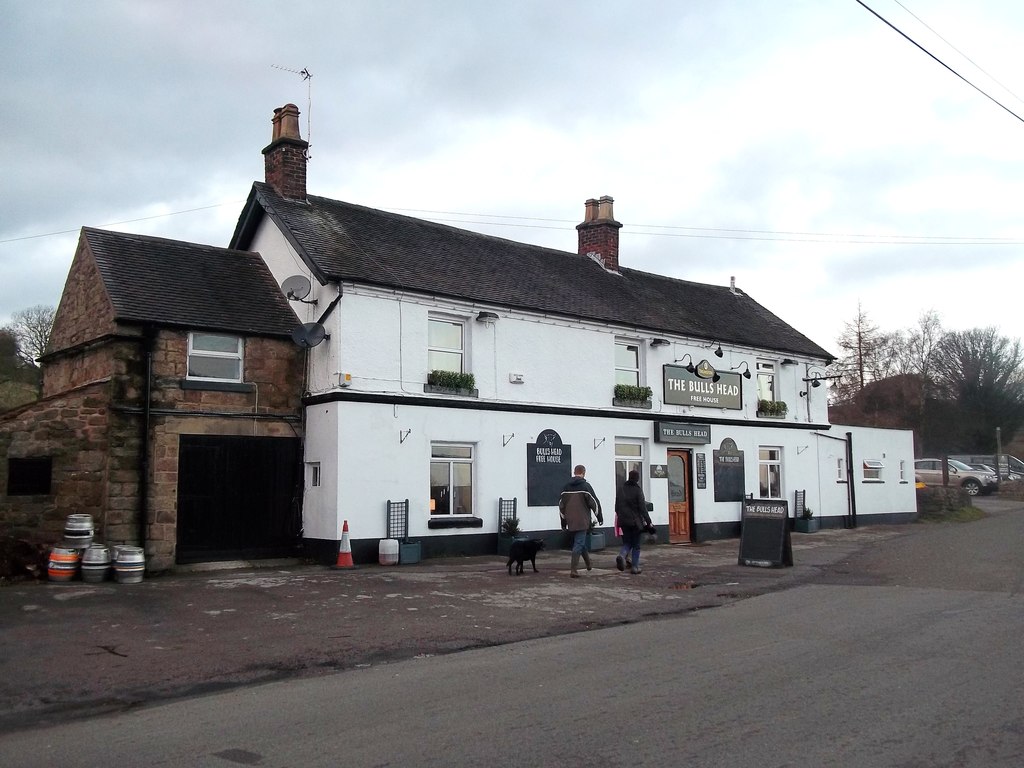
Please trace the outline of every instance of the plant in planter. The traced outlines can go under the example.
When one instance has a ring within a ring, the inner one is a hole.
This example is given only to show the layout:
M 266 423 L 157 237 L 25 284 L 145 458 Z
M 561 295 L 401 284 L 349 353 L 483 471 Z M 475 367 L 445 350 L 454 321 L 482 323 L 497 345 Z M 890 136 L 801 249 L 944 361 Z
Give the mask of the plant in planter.
M 759 416 L 784 417 L 788 411 L 788 406 L 784 401 L 770 400 L 758 400 L 757 412 Z
M 498 538 L 498 555 L 507 556 L 512 542 L 517 539 L 524 538 L 521 534 L 520 522 L 517 516 L 503 519 Z
M 814 517 L 813 511 L 810 507 L 805 507 L 801 516 L 794 521 L 794 527 L 797 532 L 808 533 L 818 531 L 820 527 L 820 519 Z
M 430 370 L 427 376 L 427 386 L 437 389 L 457 393 L 472 393 L 475 389 L 475 376 L 471 373 L 466 373 L 442 370 Z
M 517 535 L 521 532 L 519 519 L 516 517 L 505 518 L 502 524 L 502 534 L 508 536 L 513 537 Z
M 653 392 L 651 387 L 621 384 L 616 384 L 613 390 L 613 404 L 618 404 L 645 407 L 649 407 L 651 403 L 651 399 Z

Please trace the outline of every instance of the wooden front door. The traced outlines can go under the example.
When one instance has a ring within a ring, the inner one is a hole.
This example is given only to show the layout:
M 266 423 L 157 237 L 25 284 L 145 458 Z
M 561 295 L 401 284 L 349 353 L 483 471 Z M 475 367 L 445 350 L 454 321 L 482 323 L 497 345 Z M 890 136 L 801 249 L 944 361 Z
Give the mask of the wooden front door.
M 686 542 L 691 542 L 690 470 L 690 450 L 668 450 L 668 498 L 669 520 L 669 538 L 671 543 Z

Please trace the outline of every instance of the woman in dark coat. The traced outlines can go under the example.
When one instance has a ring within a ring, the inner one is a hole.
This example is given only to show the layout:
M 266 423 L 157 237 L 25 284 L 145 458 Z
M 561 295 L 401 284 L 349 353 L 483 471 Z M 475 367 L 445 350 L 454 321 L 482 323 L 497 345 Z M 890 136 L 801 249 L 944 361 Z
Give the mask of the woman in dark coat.
M 640 474 L 637 470 L 631 470 L 628 474 L 628 478 L 616 495 L 615 508 L 618 524 L 622 530 L 622 546 L 616 560 L 616 568 L 624 572 L 627 559 L 631 562 L 631 574 L 641 574 L 640 557 L 640 542 L 643 531 L 650 529 L 652 525 L 643 491 L 639 484 Z

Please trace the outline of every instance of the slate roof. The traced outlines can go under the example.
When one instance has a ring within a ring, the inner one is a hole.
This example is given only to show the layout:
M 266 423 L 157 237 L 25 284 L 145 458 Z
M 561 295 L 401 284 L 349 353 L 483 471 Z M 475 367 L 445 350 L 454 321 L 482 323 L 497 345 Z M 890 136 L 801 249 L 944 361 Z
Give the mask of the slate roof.
M 94 257 L 114 309 L 115 319 L 123 323 L 150 324 L 266 336 L 289 336 L 299 321 L 259 254 L 167 239 L 84 228 L 81 235 Z
M 494 306 L 556 314 L 645 329 L 656 335 L 679 335 L 832 360 L 832 355 L 739 290 L 676 279 L 619 266 L 621 275 L 611 274 L 587 256 L 513 241 L 313 195 L 305 201 L 282 198 L 269 184 L 256 182 L 230 244 L 234 247 L 247 247 L 263 214 L 271 216 L 313 272 L 323 281 L 348 281 L 448 297 Z

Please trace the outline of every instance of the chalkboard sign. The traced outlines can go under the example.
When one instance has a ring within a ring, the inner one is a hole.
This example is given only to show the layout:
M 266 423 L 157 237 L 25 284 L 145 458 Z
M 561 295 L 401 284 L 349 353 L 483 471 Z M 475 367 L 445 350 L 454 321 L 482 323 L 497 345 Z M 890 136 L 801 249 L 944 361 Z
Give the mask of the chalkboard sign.
M 562 489 L 572 476 L 571 446 L 563 444 L 557 432 L 549 429 L 541 432 L 537 438 L 537 442 L 527 444 L 527 506 L 557 506 Z
M 715 496 L 715 501 L 742 501 L 744 497 L 745 487 L 744 453 L 739 450 L 732 439 L 727 438 L 722 441 L 719 449 L 713 451 L 713 465 Z
M 793 562 L 789 522 L 788 502 L 784 500 L 772 500 L 744 499 L 742 519 L 739 565 L 769 567 L 792 566 Z

